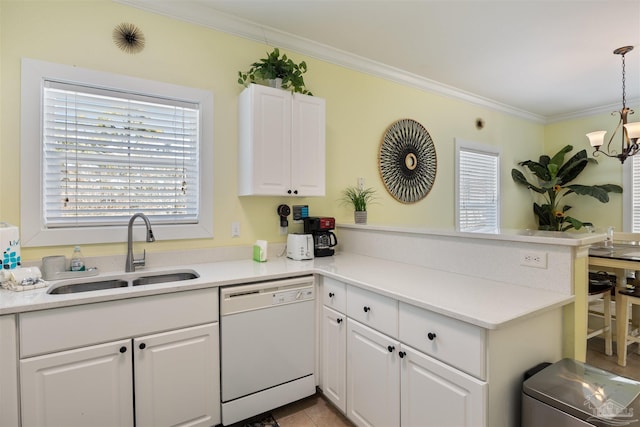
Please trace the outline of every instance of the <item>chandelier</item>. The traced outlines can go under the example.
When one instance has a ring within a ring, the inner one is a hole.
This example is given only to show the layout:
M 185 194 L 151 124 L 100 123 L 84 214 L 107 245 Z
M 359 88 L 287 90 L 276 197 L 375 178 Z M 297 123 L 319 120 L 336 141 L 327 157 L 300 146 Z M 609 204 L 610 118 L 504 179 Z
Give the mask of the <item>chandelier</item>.
M 622 163 L 628 158 L 636 154 L 640 151 L 640 147 L 637 140 L 640 136 L 640 122 L 627 123 L 627 118 L 629 114 L 634 114 L 634 111 L 626 106 L 625 67 L 625 55 L 633 49 L 633 46 L 625 46 L 614 50 L 614 54 L 621 55 L 622 59 L 622 110 L 610 113 L 613 115 L 619 115 L 620 119 L 606 146 L 606 151 L 600 149 L 604 142 L 605 131 L 599 131 L 591 132 L 586 134 L 594 150 L 593 155 L 596 156 L 601 153 L 609 157 L 616 158 Z M 611 145 L 614 138 L 617 133 L 622 127 L 621 147 L 619 153 L 615 148 L 612 150 Z

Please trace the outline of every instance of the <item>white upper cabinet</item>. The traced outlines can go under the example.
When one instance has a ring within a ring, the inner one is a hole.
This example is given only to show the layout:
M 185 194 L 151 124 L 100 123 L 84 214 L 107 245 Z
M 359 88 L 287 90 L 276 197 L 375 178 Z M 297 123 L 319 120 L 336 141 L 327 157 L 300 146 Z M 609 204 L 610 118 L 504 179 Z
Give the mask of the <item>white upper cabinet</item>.
M 325 103 L 324 99 L 260 85 L 252 84 L 241 93 L 239 100 L 239 112 L 238 191 L 239 195 L 285 196 L 325 196 Z

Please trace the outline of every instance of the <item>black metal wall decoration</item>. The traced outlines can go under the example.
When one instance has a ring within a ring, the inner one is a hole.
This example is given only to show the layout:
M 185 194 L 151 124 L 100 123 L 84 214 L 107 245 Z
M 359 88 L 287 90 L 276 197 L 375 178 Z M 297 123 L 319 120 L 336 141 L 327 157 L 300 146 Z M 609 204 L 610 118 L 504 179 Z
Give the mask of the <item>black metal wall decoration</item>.
M 397 200 L 404 203 L 414 203 L 424 198 L 430 191 L 435 180 L 437 165 L 435 146 L 427 130 L 419 123 L 411 119 L 401 119 L 391 125 L 387 130 L 380 146 L 379 159 L 379 167 L 382 179 L 389 193 Z
M 145 38 L 143 33 L 136 25 L 129 23 L 121 23 L 115 27 L 112 34 L 113 40 L 117 47 L 126 52 L 132 54 L 138 53 L 144 49 L 145 45 Z

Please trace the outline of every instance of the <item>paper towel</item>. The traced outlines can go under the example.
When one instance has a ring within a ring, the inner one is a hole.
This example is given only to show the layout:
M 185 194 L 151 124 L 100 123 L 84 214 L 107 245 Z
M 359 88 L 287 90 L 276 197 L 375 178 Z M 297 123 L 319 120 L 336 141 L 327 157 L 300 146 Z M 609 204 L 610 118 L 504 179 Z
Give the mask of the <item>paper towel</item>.
M 2 222 L 0 222 L 0 248 L 2 248 L 2 257 L 0 257 L 0 267 L 5 270 L 11 270 L 21 266 L 20 247 L 20 240 L 18 227 Z

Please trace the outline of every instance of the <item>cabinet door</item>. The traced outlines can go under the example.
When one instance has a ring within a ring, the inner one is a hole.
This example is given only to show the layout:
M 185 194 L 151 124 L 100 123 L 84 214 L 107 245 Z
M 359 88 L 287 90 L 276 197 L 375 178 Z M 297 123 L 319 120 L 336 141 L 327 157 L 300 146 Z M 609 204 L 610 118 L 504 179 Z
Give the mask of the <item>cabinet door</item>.
M 325 196 L 325 101 L 320 98 L 295 93 L 293 97 L 292 109 L 291 160 L 291 185 L 294 193 L 300 196 Z
M 287 91 L 253 84 L 242 92 L 239 102 L 239 195 L 287 195 L 291 188 L 291 93 Z
M 34 357 L 20 361 L 22 427 L 49 427 L 88 427 L 133 426 L 133 402 L 131 340 L 123 340 L 115 342 Z
M 422 427 L 427 426 L 450 427 L 478 427 L 486 425 L 486 414 L 485 409 L 487 384 L 411 348 L 403 345 L 402 349 L 401 376 L 401 427 Z
M 346 332 L 346 316 L 326 307 L 323 307 L 322 338 L 322 389 L 325 396 L 339 409 L 343 412 L 346 412 Z
M 348 318 L 347 369 L 347 415 L 357 426 L 376 426 L 383 427 L 400 425 L 400 366 L 398 354 L 399 342 L 389 337 Z
M 136 427 L 184 426 L 210 426 L 220 423 L 219 366 L 219 357 L 218 346 L 219 340 L 218 323 L 204 325 L 137 338 L 133 340 L 134 352 L 136 410 Z

